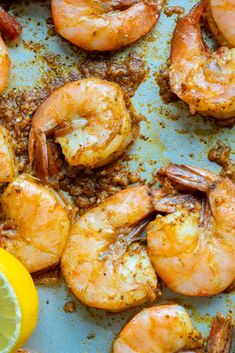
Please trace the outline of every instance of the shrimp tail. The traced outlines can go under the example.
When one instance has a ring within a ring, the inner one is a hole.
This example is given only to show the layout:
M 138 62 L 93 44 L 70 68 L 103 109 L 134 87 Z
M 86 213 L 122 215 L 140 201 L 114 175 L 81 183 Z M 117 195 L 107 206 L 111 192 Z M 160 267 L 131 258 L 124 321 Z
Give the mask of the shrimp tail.
M 1 6 L 0 7 L 0 30 L 7 39 L 14 40 L 18 39 L 22 31 L 22 27 L 18 21 L 15 18 L 8 14 L 6 10 Z
M 158 190 L 154 193 L 154 197 L 153 201 L 155 210 L 159 212 L 170 213 L 174 213 L 177 209 L 179 207 L 183 205 L 194 206 L 194 205 L 197 200 L 197 198 L 191 195 L 180 195 L 182 194 L 176 195 L 164 195 L 160 194 Z
M 30 131 L 29 138 L 28 153 L 30 166 L 32 167 L 33 166 L 34 156 L 34 152 L 36 136 L 34 129 L 32 128 Z
M 174 32 L 172 41 L 171 58 L 171 64 L 179 58 L 181 59 L 187 56 L 186 54 L 192 56 L 192 53 L 199 54 L 202 48 L 205 49 L 206 47 L 201 34 L 200 27 L 200 19 L 204 11 L 206 6 L 205 2 L 201 1 L 199 4 L 193 7 L 189 14 L 179 21 Z M 199 36 L 199 40 L 195 40 Z
M 29 142 L 29 161 L 32 168 L 34 164 L 36 172 L 40 179 L 47 181 L 47 180 L 49 173 L 49 168 L 48 151 L 46 137 L 45 133 L 41 132 L 39 136 L 35 133 L 34 129 L 31 129 L 30 133 Z
M 50 175 L 51 176 L 58 176 L 59 173 L 59 169 L 56 162 L 56 151 L 55 146 L 52 142 L 48 142 L 47 145 L 48 164 L 48 173 L 46 173 Z M 55 185 L 54 186 L 55 188 Z
M 214 174 L 204 169 L 194 167 L 187 165 L 180 165 L 172 164 L 167 167 L 164 167 L 159 170 L 158 173 L 159 180 L 163 180 L 166 178 L 175 183 L 180 185 L 191 189 L 195 189 L 200 191 L 207 192 L 212 188 L 212 184 L 216 182 L 217 178 Z
M 46 138 L 46 136 L 43 132 L 41 136 L 37 138 L 35 145 L 35 153 L 37 156 L 36 161 L 37 161 L 35 166 L 37 171 L 37 176 L 38 174 L 39 178 L 45 181 L 46 181 L 49 174 L 49 170 L 48 153 Z
M 231 349 L 233 333 L 233 326 L 232 319 L 231 315 L 229 315 L 225 318 L 219 313 L 217 313 L 216 317 L 213 322 L 210 334 L 208 341 L 207 350 L 208 353 L 229 353 Z

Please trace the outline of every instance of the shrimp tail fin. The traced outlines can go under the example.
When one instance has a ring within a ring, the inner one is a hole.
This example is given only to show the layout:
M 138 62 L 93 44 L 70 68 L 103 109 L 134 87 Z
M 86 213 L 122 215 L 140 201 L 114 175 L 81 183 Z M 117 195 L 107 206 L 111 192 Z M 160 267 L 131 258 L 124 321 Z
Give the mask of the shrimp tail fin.
M 30 132 L 29 145 L 29 159 L 31 167 L 34 165 L 37 174 L 42 180 L 47 181 L 47 180 L 49 173 L 48 149 L 47 146 L 46 136 L 44 133 L 40 133 L 39 137 L 32 128 Z
M 232 319 L 231 315 L 229 315 L 225 318 L 219 313 L 217 313 L 216 317 L 213 323 L 208 341 L 207 350 L 208 353 L 214 353 L 212 352 L 223 353 L 229 353 L 231 349 L 233 333 L 233 326 Z
M 29 138 L 28 153 L 30 166 L 32 167 L 33 166 L 34 156 L 34 151 L 35 145 L 36 135 L 33 128 L 30 131 Z
M 187 57 L 188 54 L 193 55 L 200 55 L 201 49 L 206 49 L 206 47 L 201 34 L 200 27 L 200 19 L 205 9 L 206 5 L 204 1 L 202 1 L 193 7 L 189 14 L 179 21 L 176 27 L 173 35 L 171 53 L 171 64 L 175 62 L 175 60 L 181 59 Z
M 22 27 L 20 23 L 13 17 L 1 6 L 0 7 L 0 29 L 3 34 L 7 39 L 14 40 L 18 39 L 20 35 L 22 32 Z
M 190 12 L 189 20 L 190 24 L 191 24 L 195 25 L 199 23 L 201 17 L 206 8 L 207 4 L 207 0 L 202 0 L 192 8 Z
M 167 167 L 161 168 L 158 172 L 158 176 L 160 181 L 166 178 L 178 186 L 183 186 L 187 188 L 194 189 L 205 192 L 209 192 L 211 185 L 217 180 L 216 176 L 212 173 L 206 170 L 199 168 L 194 167 L 187 165 L 180 165 L 172 164 Z
M 185 206 L 194 207 L 194 205 L 197 201 L 197 198 L 191 195 L 180 195 L 182 194 L 174 195 L 159 195 L 159 192 L 155 192 L 153 201 L 155 210 L 159 212 L 170 213 L 174 213 L 180 205 L 181 206 Z

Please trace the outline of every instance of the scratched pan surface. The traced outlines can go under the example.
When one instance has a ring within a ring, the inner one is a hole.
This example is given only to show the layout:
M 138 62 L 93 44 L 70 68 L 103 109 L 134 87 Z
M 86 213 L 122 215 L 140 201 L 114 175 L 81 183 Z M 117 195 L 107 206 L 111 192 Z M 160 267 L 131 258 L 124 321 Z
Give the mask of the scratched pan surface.
M 143 55 L 149 70 L 149 79 L 140 85 L 132 101 L 137 112 L 145 115 L 146 119 L 141 122 L 140 136 L 129 152 L 130 158 L 129 166 L 133 170 L 141 170 L 144 177 L 150 178 L 154 170 L 168 162 L 187 163 L 213 170 L 219 169 L 207 160 L 207 154 L 210 148 L 220 139 L 227 144 L 231 145 L 234 151 L 235 138 L 234 129 L 222 129 L 200 116 L 191 117 L 185 105 L 180 102 L 165 105 L 159 97 L 159 89 L 155 82 L 153 75 L 166 60 L 169 55 L 169 45 L 176 18 L 176 15 L 169 18 L 162 14 L 160 21 L 152 33 L 137 43 L 114 55 L 118 56 L 125 56 L 131 51 L 137 51 Z M 54 287 L 47 287 L 39 286 L 40 306 L 39 322 L 36 331 L 26 345 L 27 349 L 34 353 L 107 353 L 111 351 L 112 342 L 114 337 L 129 318 L 139 311 L 139 308 L 120 314 L 112 314 L 87 308 L 77 302 L 77 311 L 69 314 L 64 312 L 63 307 L 66 302 L 75 299 L 63 283 Z M 23 36 L 18 45 L 10 48 L 12 60 L 12 69 L 11 80 L 9 89 L 16 87 L 22 88 L 27 86 L 34 87 L 39 81 L 42 74 L 49 68 L 45 56 L 51 53 L 58 55 L 65 69 L 75 66 L 82 56 L 82 51 L 75 51 L 68 43 L 58 36 L 49 36 L 51 25 L 46 21 L 50 16 L 49 1 L 36 1 L 24 3 L 20 1 L 12 7 L 12 11 L 17 15 L 24 28 Z M 164 288 L 162 301 L 174 300 L 187 307 L 195 325 L 207 336 L 212 317 L 218 310 L 226 314 L 230 310 L 234 313 L 233 294 L 225 294 L 210 298 L 190 298 L 178 295 Z M 186 11 L 197 1 L 191 0 L 169 0 L 168 5 L 177 5 L 184 6 Z

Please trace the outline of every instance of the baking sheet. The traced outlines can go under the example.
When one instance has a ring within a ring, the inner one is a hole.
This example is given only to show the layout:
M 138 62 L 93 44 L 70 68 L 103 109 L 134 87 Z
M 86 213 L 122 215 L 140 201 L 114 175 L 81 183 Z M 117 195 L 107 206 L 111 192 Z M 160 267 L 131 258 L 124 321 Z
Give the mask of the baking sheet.
M 153 31 L 140 41 L 116 53 L 115 57 L 123 57 L 134 51 L 140 53 L 143 57 L 149 70 L 148 79 L 140 85 L 132 101 L 137 112 L 143 114 L 146 118 L 140 122 L 140 136 L 129 152 L 130 159 L 128 163 L 131 170 L 136 170 L 150 181 L 152 174 L 157 168 L 170 162 L 186 163 L 214 170 L 219 170 L 217 166 L 208 161 L 207 154 L 210 148 L 220 139 L 226 144 L 230 144 L 234 152 L 235 137 L 234 129 L 218 128 L 211 120 L 206 120 L 198 115 L 193 117 L 189 115 L 187 107 L 181 101 L 165 105 L 159 96 L 159 88 L 156 83 L 154 75 L 166 62 L 169 52 L 169 46 L 172 33 L 175 26 L 176 16 L 168 17 L 163 13 L 158 24 Z M 36 331 L 26 345 L 28 350 L 34 353 L 110 353 L 113 339 L 128 319 L 141 309 L 136 308 L 125 313 L 117 314 L 112 314 L 97 310 L 87 308 L 79 303 L 70 293 L 66 286 L 62 283 L 53 287 L 38 286 L 40 301 L 40 308 L 39 321 Z M 12 12 L 16 14 L 24 29 L 22 37 L 18 45 L 10 47 L 10 53 L 12 60 L 12 70 L 9 90 L 15 88 L 35 87 L 42 76 L 50 67 L 44 56 L 53 53 L 63 63 L 65 71 L 74 67 L 84 54 L 82 50 L 76 49 L 57 35 L 50 35 L 51 28 L 50 21 L 45 20 L 51 17 L 49 1 L 18 1 L 12 8 Z M 162 301 L 175 301 L 186 306 L 195 325 L 206 336 L 209 331 L 208 326 L 218 310 L 225 314 L 230 310 L 234 315 L 235 310 L 232 293 L 220 295 L 212 298 L 191 298 L 177 295 L 164 287 Z M 187 12 L 196 1 L 182 0 L 169 0 L 167 6 L 184 6 Z M 78 309 L 73 313 L 65 313 L 63 309 L 64 304 L 71 300 L 75 301 Z

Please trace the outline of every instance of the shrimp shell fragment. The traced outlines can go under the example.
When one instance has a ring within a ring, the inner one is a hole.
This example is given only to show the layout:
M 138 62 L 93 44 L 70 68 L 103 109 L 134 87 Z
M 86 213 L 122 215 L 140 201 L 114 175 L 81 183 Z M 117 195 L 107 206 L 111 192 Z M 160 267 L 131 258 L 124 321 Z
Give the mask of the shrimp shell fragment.
M 154 211 L 152 200 L 152 192 L 145 186 L 139 186 L 121 191 L 111 197 L 97 207 L 89 211 L 76 221 L 72 227 L 70 237 L 61 261 L 62 269 L 65 279 L 69 287 L 77 298 L 86 305 L 97 308 L 109 311 L 116 312 L 122 311 L 145 302 L 155 300 L 157 295 L 157 279 L 155 273 L 148 256 L 146 246 L 134 242 L 123 252 L 118 257 L 115 253 L 104 258 L 102 255 L 117 239 L 120 234 L 127 234 L 140 222 L 148 216 Z

